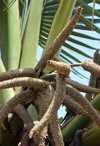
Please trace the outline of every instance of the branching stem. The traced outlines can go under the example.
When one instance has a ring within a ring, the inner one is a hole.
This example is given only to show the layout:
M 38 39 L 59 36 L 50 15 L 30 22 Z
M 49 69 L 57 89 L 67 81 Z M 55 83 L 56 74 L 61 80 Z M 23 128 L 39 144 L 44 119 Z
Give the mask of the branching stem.
M 65 80 L 61 77 L 62 76 L 58 74 L 57 77 L 56 81 L 57 79 L 57 85 L 56 92 L 50 105 L 47 111 L 43 117 L 35 127 L 30 131 L 29 138 L 32 138 L 33 134 L 36 134 L 36 132 L 41 130 L 45 127 L 51 122 L 57 111 L 62 103 L 64 99 L 65 90 L 66 88 L 65 84 Z

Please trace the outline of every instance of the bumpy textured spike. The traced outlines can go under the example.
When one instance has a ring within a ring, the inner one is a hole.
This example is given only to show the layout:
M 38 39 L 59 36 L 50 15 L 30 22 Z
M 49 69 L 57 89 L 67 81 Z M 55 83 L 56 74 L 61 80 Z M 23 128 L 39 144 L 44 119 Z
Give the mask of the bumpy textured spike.
M 35 70 L 34 70 L 31 68 L 20 68 L 22 69 L 11 70 L 6 72 L 0 73 L 0 81 L 8 80 L 11 79 L 21 77 L 35 77 L 36 73 Z
M 33 122 L 33 121 L 31 117 L 25 108 L 20 104 L 18 104 L 14 109 L 14 110 L 20 117 L 24 122 L 29 132 L 33 127 L 34 125 Z
M 73 99 L 71 99 L 72 95 L 74 95 L 74 92 L 75 92 L 75 96 L 78 96 L 76 95 L 76 92 L 79 94 L 79 92 L 74 88 L 72 86 L 69 85 L 66 85 L 68 87 L 68 89 L 70 92 L 67 93 L 67 89 L 66 90 L 66 94 L 70 96 L 65 96 L 65 98 L 62 104 L 68 107 L 70 109 L 74 110 L 74 112 L 76 112 L 76 114 L 80 114 L 88 118 L 90 118 L 89 114 L 85 112 L 84 108 L 82 109 L 82 107 L 78 104 L 78 101 L 75 100 L 73 100 L 74 99 L 74 96 Z M 54 83 L 52 85 L 54 89 L 54 91 L 56 89 L 56 84 Z M 72 94 L 70 93 L 71 92 L 71 89 L 69 90 L 69 88 L 72 88 Z M 98 114 L 100 113 L 97 110 Z M 81 96 L 82 94 L 80 94 Z M 71 97 L 68 97 L 71 96 Z M 82 97 L 84 97 L 82 96 Z M 75 90 L 75 91 L 74 91 Z M 76 101 L 76 102 L 75 101 Z M 80 107 L 79 106 L 80 106 Z M 80 109 L 81 108 L 81 109 Z
M 39 119 L 40 121 L 46 112 L 48 107 L 48 103 L 47 99 L 50 97 L 46 96 L 46 93 L 44 92 L 42 92 L 39 96 L 38 98 L 37 96 L 37 101 L 39 105 Z M 47 92 L 47 91 L 50 86 L 51 85 L 49 85 L 46 91 Z
M 73 111 L 78 115 L 82 115 L 88 118 L 90 118 L 83 108 L 76 102 L 70 97 L 69 96 L 65 96 L 65 98 L 62 104 L 66 106 L 67 109 L 68 107 L 68 109 Z
M 51 127 L 52 134 L 55 144 L 55 145 L 60 146 L 64 146 L 64 144 L 62 135 L 60 126 L 58 121 L 57 114 L 52 120 L 50 124 L 50 129 Z
M 56 92 L 50 105 L 47 111 L 43 117 L 35 127 L 30 131 L 29 138 L 32 138 L 33 134 L 37 134 L 35 133 L 41 130 L 45 127 L 51 122 L 57 111 L 62 103 L 64 99 L 65 90 L 66 88 L 65 84 L 65 80 L 61 77 L 62 76 L 58 74 L 56 79 L 57 81 L 57 85 Z
M 34 100 L 34 99 L 36 96 L 37 92 L 30 90 L 26 90 L 28 91 L 24 91 L 16 95 L 8 101 L 5 105 L 0 111 L 0 126 L 1 124 L 7 116 L 8 114 L 9 113 L 13 110 L 16 105 L 25 101 L 30 100 Z
M 58 70 L 56 71 L 60 74 L 66 75 L 70 75 L 69 74 L 71 70 L 70 64 L 69 66 L 67 63 L 60 62 L 49 60 L 48 59 L 47 64 L 48 66 L 54 70 Z
M 39 115 L 39 119 L 43 119 L 42 118 L 46 112 L 49 107 L 53 97 L 52 96 L 54 95 L 54 91 L 51 85 L 49 85 L 46 91 L 46 95 L 45 93 L 41 93 L 39 96 L 39 98 L 37 98 L 37 100 L 39 104 L 39 112 L 40 110 Z M 61 131 L 57 117 L 56 115 L 52 120 L 52 122 L 50 122 L 50 126 L 52 128 L 50 130 L 52 131 L 52 135 L 55 143 L 55 145 L 60 146 L 64 146 L 62 135 Z M 33 136 L 34 142 L 37 138 L 36 137 L 35 139 L 33 134 Z M 46 133 L 45 137 L 47 135 Z M 35 136 L 37 137 L 37 135 Z
M 94 88 L 95 86 L 96 88 L 96 83 L 97 77 L 91 74 L 89 82 L 89 86 Z M 97 63 L 98 65 L 99 61 L 99 50 L 98 48 L 94 54 L 94 57 L 93 62 Z M 92 94 L 87 93 L 85 96 L 90 102 L 92 99 Z
M 61 32 L 56 38 L 45 54 L 43 56 L 37 64 L 35 68 L 36 72 L 37 71 L 41 68 L 43 69 L 46 65 L 48 59 L 49 60 L 53 58 L 53 57 L 61 47 L 64 43 L 65 41 L 69 36 L 72 32 L 73 28 L 74 29 L 77 22 L 79 18 L 82 11 L 82 7 L 80 6 L 79 6 L 76 11 L 75 15 L 73 17 Z
M 10 88 L 13 87 L 24 86 L 38 88 L 42 89 L 46 89 L 48 85 L 46 81 L 40 79 L 28 77 L 23 77 L 21 78 L 17 78 L 10 80 L 0 82 L 0 89 Z
M 93 75 L 99 77 L 100 77 L 100 66 L 97 64 L 89 60 L 87 60 L 83 62 L 81 66 L 82 66 L 84 70 L 88 71 Z
M 45 96 L 45 91 L 43 92 L 42 90 L 41 94 L 39 94 L 38 98 L 37 96 L 37 100 L 39 107 L 39 120 L 43 117 L 47 110 L 47 98 L 49 98 Z M 33 138 L 36 144 L 40 146 L 44 145 L 43 146 L 45 145 L 45 139 L 47 135 L 47 126 L 43 129 L 45 130 L 42 130 L 39 134 L 33 135 Z M 48 91 L 48 88 L 47 89 Z
M 94 88 L 91 87 L 77 82 L 72 80 L 68 78 L 66 78 L 66 83 L 72 86 L 78 90 L 82 92 L 93 94 L 99 94 L 100 93 L 100 89 Z
M 37 100 L 39 104 L 39 112 L 40 110 L 39 115 L 39 119 L 42 119 L 43 115 L 46 113 L 47 109 L 48 109 L 53 97 L 54 93 L 54 91 L 51 85 L 49 85 L 46 91 L 46 95 L 45 93 L 43 94 L 42 92 L 39 96 L 39 98 L 37 98 Z M 61 131 L 57 117 L 56 115 L 52 120 L 52 122 L 50 124 L 51 129 L 53 137 L 55 144 L 55 145 L 59 146 L 63 146 L 64 145 Z M 33 134 L 33 139 L 36 140 L 36 137 L 35 139 Z M 45 137 L 47 135 L 46 133 Z
M 77 90 L 71 86 L 66 84 L 66 94 L 72 97 L 74 100 L 80 104 L 90 117 L 96 124 L 97 125 L 100 127 L 100 116 L 96 110 L 86 98 L 79 92 L 77 91 L 79 90 Z
M 63 146 L 64 144 L 62 135 L 60 127 L 58 120 L 57 115 L 55 116 L 54 117 L 50 123 L 50 131 L 52 132 L 52 136 L 53 140 L 55 143 L 55 145 L 59 146 Z M 46 91 L 46 96 L 50 98 L 47 98 L 47 104 L 48 102 L 47 107 L 48 109 L 49 107 L 49 106 L 52 100 L 52 96 L 54 95 L 54 91 L 52 86 L 50 85 L 48 89 Z

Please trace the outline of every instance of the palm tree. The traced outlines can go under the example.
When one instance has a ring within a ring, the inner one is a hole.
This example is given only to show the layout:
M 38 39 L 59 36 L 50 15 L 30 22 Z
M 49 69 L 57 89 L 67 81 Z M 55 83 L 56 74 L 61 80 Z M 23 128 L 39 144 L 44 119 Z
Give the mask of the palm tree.
M 55 88 L 55 77 L 57 73 L 55 68 L 51 69 L 53 65 L 49 65 L 54 63 L 52 61 L 48 63 L 48 66 L 41 64 L 42 61 L 38 61 L 39 67 L 36 66 L 36 58 L 38 45 L 43 49 L 43 53 L 42 58 L 46 58 L 46 53 L 56 38 L 75 13 L 78 6 L 82 4 L 83 9 L 78 22 L 76 26 L 71 35 L 67 39 L 60 47 L 59 51 L 57 51 L 55 56 L 50 56 L 56 61 L 60 61 L 69 64 L 66 68 L 70 70 L 70 66 L 74 63 L 78 63 L 78 65 L 82 63 L 81 59 L 76 57 L 76 53 L 77 53 L 84 58 L 93 59 L 93 56 L 89 55 L 85 51 L 78 48 L 78 50 L 76 46 L 84 47 L 88 50 L 97 50 L 97 48 L 91 46 L 91 45 L 80 40 L 88 39 L 94 41 L 99 41 L 99 39 L 82 33 L 82 30 L 90 31 L 95 31 L 100 34 L 99 28 L 95 24 L 100 22 L 98 18 L 94 19 L 94 24 L 93 22 L 92 15 L 100 17 L 100 13 L 99 10 L 94 10 L 92 14 L 92 8 L 88 5 L 93 1 L 89 0 L 66 0 L 68 1 L 62 0 L 26 0 L 28 1 L 22 0 L 19 1 L 15 0 L 2 0 L 0 3 L 0 39 L 1 51 L 0 68 L 0 72 L 6 72 L 1 74 L 0 79 L 1 83 L 0 87 L 4 89 L 0 91 L 1 114 L 4 110 L 8 113 L 13 113 L 9 117 L 9 122 L 6 116 L 1 123 L 0 132 L 0 145 L 9 145 L 16 146 L 21 140 L 22 144 L 26 139 L 30 143 L 38 145 L 37 142 L 38 140 L 41 144 L 41 137 L 47 137 L 47 132 L 45 135 L 43 131 L 48 132 L 42 126 L 42 134 L 33 137 L 34 142 L 28 140 L 27 128 L 29 132 L 34 125 L 32 121 L 38 121 L 38 114 L 40 120 L 46 112 L 53 100 L 48 95 L 52 90 L 52 96 Z M 68 97 L 64 99 L 60 97 L 58 98 L 63 100 L 59 102 L 56 112 L 61 104 L 61 103 L 67 107 L 67 114 L 63 120 L 59 119 L 62 126 L 62 135 L 57 118 L 57 114 L 52 120 L 52 115 L 51 118 L 50 127 L 48 128 L 54 129 L 58 130 L 60 134 L 59 138 L 58 138 L 51 133 L 49 129 L 48 134 L 50 136 L 45 139 L 50 143 L 49 138 L 57 145 L 63 145 L 62 136 L 63 136 L 64 141 L 72 142 L 69 146 L 73 145 L 73 142 L 69 140 L 73 138 L 76 131 L 76 135 L 75 142 L 82 134 L 81 144 L 86 145 L 98 145 L 100 141 L 98 137 L 100 131 L 98 127 L 99 125 L 97 121 L 98 116 L 94 119 L 91 113 L 86 114 L 88 110 L 85 106 L 85 102 L 91 108 L 92 112 L 98 115 L 96 109 L 97 110 L 100 111 L 99 104 L 99 94 L 91 101 L 91 105 L 87 99 L 84 103 L 79 101 L 75 102 L 72 98 Z M 65 82 L 62 76 L 58 74 L 57 80 L 58 88 L 56 88 L 56 93 L 58 97 L 61 90 L 62 94 L 65 92 Z M 99 93 L 98 89 L 89 88 L 82 85 L 84 89 L 84 92 L 88 92 L 94 94 Z M 73 73 L 82 77 L 87 78 L 83 73 L 81 74 L 79 70 L 72 67 L 72 71 Z M 92 128 L 84 132 L 84 130 L 78 131 L 80 136 L 77 136 L 77 130 L 92 127 Z M 77 92 L 77 96 L 82 96 L 76 89 L 70 88 L 73 93 Z M 35 83 L 35 88 L 27 87 L 33 82 Z M 79 88 L 81 84 L 76 83 L 75 86 L 80 92 Z M 45 80 L 52 82 L 53 90 L 50 83 L 50 87 L 48 84 Z M 48 97 L 49 101 L 46 99 L 45 101 L 44 90 L 45 88 L 45 93 Z M 69 79 L 67 77 L 66 81 L 73 86 Z M 42 79 L 42 83 L 40 79 L 34 79 L 34 82 L 31 77 L 38 78 Z M 66 121 L 70 123 L 64 127 Z M 30 101 L 33 99 L 33 95 L 37 95 L 34 98 L 34 101 Z M 97 0 L 96 3 L 100 4 L 100 0 Z M 72 102 L 74 107 L 69 107 Z M 31 118 L 29 115 L 26 109 L 30 112 Z M 61 73 L 57 67 L 58 73 L 62 74 Z M 61 82 L 63 86 L 58 86 Z M 19 113 L 24 113 L 24 117 Z M 81 38 L 78 40 L 75 38 L 77 37 Z M 74 96 L 72 94 L 68 93 L 70 96 Z M 16 86 L 20 86 L 24 86 L 21 88 Z M 3 88 L 13 87 L 8 89 Z M 35 126 L 36 130 L 39 128 Z M 9 105 L 8 109 L 5 108 Z M 37 89 L 39 88 L 43 89 L 43 90 Z M 37 102 L 35 99 L 37 97 Z M 74 54 L 70 52 L 74 52 Z M 26 78 L 30 77 L 30 79 Z M 2 87 L 4 83 L 4 87 Z M 11 97 L 15 96 L 15 98 Z M 84 109 L 86 108 L 86 112 Z M 75 114 L 73 117 L 73 113 Z M 34 133 L 34 127 L 33 130 Z

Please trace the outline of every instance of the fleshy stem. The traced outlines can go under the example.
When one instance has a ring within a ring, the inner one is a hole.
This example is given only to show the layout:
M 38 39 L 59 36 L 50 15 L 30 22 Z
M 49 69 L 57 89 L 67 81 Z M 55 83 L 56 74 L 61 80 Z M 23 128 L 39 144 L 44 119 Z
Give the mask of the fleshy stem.
M 0 111 L 0 126 L 6 117 L 7 117 L 8 113 L 11 113 L 9 112 L 13 111 L 14 107 L 18 104 L 28 100 L 34 100 L 35 96 L 36 98 L 37 92 L 35 91 L 29 90 L 25 90 L 27 91 L 24 91 L 16 95 L 8 101 L 5 105 Z
M 87 112 L 80 106 L 81 105 L 77 103 L 79 102 L 77 102 L 72 98 L 69 96 L 68 97 L 69 93 L 67 96 L 66 94 L 63 102 L 62 105 L 66 106 L 67 109 L 68 107 L 68 109 L 73 111 L 78 115 L 82 115 L 88 118 L 89 118 L 91 117 L 87 114 L 89 113 L 85 113 Z M 56 87 L 56 83 L 53 83 L 52 85 L 55 91 Z M 73 87 L 71 88 L 76 90 L 75 91 L 79 92 L 74 88 Z M 99 115 L 100 115 L 100 112 L 98 111 L 97 111 Z M 70 85 L 69 87 L 71 87 Z M 67 86 L 67 85 L 66 84 L 66 86 Z M 73 91 L 72 90 L 72 92 L 73 92 Z M 82 94 L 81 93 L 81 95 L 82 95 Z
M 5 72 L 0 73 L 0 81 L 8 80 L 11 79 L 21 77 L 35 77 L 36 73 L 35 70 L 34 70 L 31 68 L 22 68 L 20 69 L 12 70 Z
M 24 122 L 25 123 L 28 130 L 29 131 L 33 128 L 34 124 L 33 125 L 33 121 L 31 117 L 25 108 L 20 104 L 18 104 L 14 109 L 13 111 L 17 113 Z
M 52 120 L 50 124 L 50 128 L 52 128 L 50 130 L 52 131 L 52 135 L 54 139 L 55 145 L 60 146 L 64 146 L 64 144 L 61 130 L 58 120 L 57 115 L 52 119 Z
M 64 99 L 65 89 L 66 89 L 65 80 L 61 77 L 62 76 L 58 74 L 56 79 L 57 81 L 57 85 L 56 92 L 50 105 L 47 111 L 43 117 L 38 123 L 35 127 L 32 127 L 34 128 L 30 131 L 29 138 L 32 138 L 35 133 L 36 135 L 36 132 L 38 132 L 48 125 L 52 120 L 56 113 L 62 103 Z
M 63 140 L 63 139 L 60 127 L 57 116 L 57 112 L 56 114 L 50 123 L 50 130 L 52 134 L 53 141 L 55 142 L 55 145 L 59 146 L 63 145 L 62 146 L 64 145 Z M 49 97 L 45 99 L 47 99 L 47 104 L 48 102 L 47 106 L 47 110 L 48 109 L 52 100 L 52 99 L 54 92 L 53 88 L 50 84 L 46 91 L 46 97 Z
M 42 91 L 40 95 L 38 97 L 37 95 L 37 100 L 36 100 L 39 106 L 39 119 L 40 121 L 46 112 L 47 110 L 47 105 L 48 103 L 47 102 L 48 96 L 45 95 L 45 91 Z M 45 145 L 45 139 L 47 135 L 47 126 L 43 129 L 45 130 L 42 130 L 39 134 L 33 135 L 33 140 L 35 141 L 36 145 L 40 146 L 44 145 L 43 146 Z M 47 87 L 47 89 L 46 92 L 48 89 Z
M 79 92 L 77 91 L 79 90 L 77 90 L 71 86 L 66 84 L 66 94 L 72 97 L 75 101 L 79 103 L 87 113 L 96 124 L 97 125 L 100 127 L 100 116 L 96 110 L 86 98 L 84 98 L 84 96 Z
M 93 94 L 99 94 L 100 93 L 100 89 L 95 88 L 82 84 L 72 80 L 68 78 L 66 78 L 66 83 L 72 86 L 78 90 L 82 92 Z
M 21 78 L 16 78 L 9 80 L 0 82 L 0 89 L 2 89 L 14 87 L 22 86 L 31 87 L 45 89 L 47 88 L 48 84 L 46 81 L 40 79 L 28 77 L 23 77 Z
M 69 96 L 65 96 L 65 98 L 62 104 L 66 106 L 67 109 L 68 107 L 68 109 L 73 111 L 74 112 L 78 115 L 80 115 L 84 116 L 88 118 L 91 118 L 89 116 L 81 106 L 70 97 Z
M 94 88 L 95 86 L 96 88 L 96 83 L 97 77 L 91 74 L 89 82 L 89 86 Z M 93 62 L 97 63 L 98 65 L 99 61 L 99 50 L 98 48 L 94 54 L 94 57 Z M 90 102 L 92 99 L 92 94 L 87 93 L 85 96 Z

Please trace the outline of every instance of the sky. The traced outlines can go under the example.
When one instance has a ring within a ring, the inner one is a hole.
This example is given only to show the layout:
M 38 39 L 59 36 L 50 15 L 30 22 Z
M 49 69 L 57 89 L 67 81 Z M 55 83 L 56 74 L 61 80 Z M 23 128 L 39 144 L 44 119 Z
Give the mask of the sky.
M 87 39 L 81 39 L 78 37 L 74 37 L 74 39 L 79 40 L 90 45 L 90 46 L 94 47 L 98 49 L 99 48 L 100 50 L 100 41 L 94 41 Z M 70 74 L 70 78 L 75 81 L 79 81 L 77 82 L 87 85 L 89 84 L 89 80 L 85 79 L 86 78 L 81 78 L 77 76 L 71 72 Z M 93 50 L 88 49 L 88 50 L 84 47 L 79 48 L 81 47 L 80 46 L 73 43 L 71 43 L 71 45 L 75 46 L 77 49 L 81 49 L 81 51 L 83 51 L 93 57 L 95 51 Z M 86 60 L 91 60 L 92 62 L 92 60 L 85 57 L 80 56 L 82 55 L 76 54 L 72 51 L 67 49 L 68 53 L 71 53 L 71 55 L 75 55 L 75 57 L 82 61 L 82 62 Z M 100 34 L 97 33 L 92 31 L 93 32 L 87 31 L 82 30 L 81 33 L 89 35 L 93 37 L 100 38 Z M 64 117 L 66 113 L 65 109 L 67 109 L 63 106 L 62 105 L 58 111 L 58 118 L 63 117 Z M 81 67 L 77 67 L 79 68 L 76 68 L 79 72 L 83 74 L 87 77 L 90 78 L 90 73 L 86 71 L 84 71 Z M 37 58 L 37 60 L 38 62 L 41 57 L 43 49 L 39 46 L 38 45 Z M 100 28 L 100 24 L 96 24 L 99 28 Z M 79 30 L 74 29 L 74 31 L 79 32 Z M 96 5 L 97 10 L 98 9 L 98 5 Z M 84 95 L 85 97 L 85 93 L 81 93 Z M 73 38 L 73 37 L 71 34 L 70 36 Z M 70 45 L 70 41 L 69 43 L 67 40 L 67 44 L 68 42 Z M 92 4 L 91 5 L 92 7 Z M 63 48 L 64 50 L 64 47 Z

